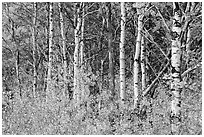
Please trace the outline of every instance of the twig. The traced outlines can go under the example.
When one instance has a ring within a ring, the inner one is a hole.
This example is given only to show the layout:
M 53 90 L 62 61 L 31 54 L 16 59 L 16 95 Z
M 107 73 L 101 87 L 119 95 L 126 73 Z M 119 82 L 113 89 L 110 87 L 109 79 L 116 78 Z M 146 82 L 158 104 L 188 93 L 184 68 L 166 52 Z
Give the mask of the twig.
M 147 38 L 148 37 L 143 34 L 144 37 L 152 43 L 156 45 L 156 47 L 160 50 L 167 60 L 169 60 L 168 56 L 165 54 L 165 53 L 160 47 L 154 40 L 153 38 L 145 28 L 144 27 L 145 32 L 143 32 L 147 34 L 151 37 L 149 38 L 151 39 Z
M 81 17 L 84 18 L 88 15 L 96 12 L 99 11 L 98 9 L 87 13 L 83 16 Z
M 164 68 L 163 69 L 154 80 L 150 85 L 147 89 L 146 87 L 146 89 L 143 93 L 143 96 L 146 96 L 152 88 L 157 81 L 162 75 L 169 65 L 170 63 L 170 61 L 168 61 L 168 62 Z
M 199 63 L 193 67 L 192 67 L 188 69 L 184 72 L 182 73 L 181 78 L 185 78 L 183 77 L 188 74 L 190 72 L 196 69 L 201 66 L 201 62 Z

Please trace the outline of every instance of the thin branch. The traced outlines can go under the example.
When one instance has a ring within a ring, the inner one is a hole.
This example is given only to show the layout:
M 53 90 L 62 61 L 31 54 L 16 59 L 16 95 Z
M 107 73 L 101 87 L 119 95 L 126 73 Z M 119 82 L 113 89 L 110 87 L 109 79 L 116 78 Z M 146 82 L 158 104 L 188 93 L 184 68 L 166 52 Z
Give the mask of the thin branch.
M 99 11 L 98 9 L 87 13 L 83 16 L 81 17 L 84 18 L 88 15 L 96 12 Z
M 94 2 L 93 1 L 92 5 L 91 5 L 85 10 L 88 10 L 96 3 Z
M 71 16 L 67 9 L 65 8 L 62 9 L 64 10 L 66 14 L 68 19 L 69 19 L 70 22 L 72 27 L 75 28 L 75 26 L 74 22 L 71 18 Z
M 192 67 L 188 69 L 184 72 L 182 73 L 181 78 L 185 78 L 183 77 L 185 76 L 190 72 L 196 69 L 201 66 L 201 62 L 199 63 L 193 67 Z
M 154 85 L 159 79 L 163 74 L 164 72 L 170 64 L 170 61 L 168 61 L 168 62 L 164 68 L 163 69 L 154 80 L 150 85 L 148 88 L 147 87 L 143 93 L 143 96 L 146 96 L 152 88 Z
M 147 62 L 147 63 L 153 72 L 156 77 L 157 77 L 155 70 L 153 68 L 149 62 Z
M 156 45 L 156 47 L 160 50 L 167 60 L 169 60 L 168 56 L 165 54 L 165 53 L 160 47 L 154 40 L 152 36 L 153 35 L 150 35 L 148 31 L 144 28 L 145 32 L 144 33 L 148 34 L 150 36 L 150 40 L 149 37 L 148 39 L 146 35 L 142 34 L 142 35 L 152 43 Z
M 160 18 L 161 17 L 164 24 L 164 25 L 168 31 L 169 34 L 171 31 L 166 23 L 166 22 L 159 9 L 154 5 L 154 6 L 157 10 L 159 14 Z

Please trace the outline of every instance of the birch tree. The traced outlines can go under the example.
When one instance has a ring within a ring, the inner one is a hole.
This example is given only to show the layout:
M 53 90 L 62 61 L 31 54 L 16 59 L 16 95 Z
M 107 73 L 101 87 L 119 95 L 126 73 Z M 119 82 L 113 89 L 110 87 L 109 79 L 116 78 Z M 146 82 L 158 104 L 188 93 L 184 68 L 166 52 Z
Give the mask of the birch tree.
M 112 16 L 111 13 L 112 15 L 111 10 L 113 9 L 111 9 L 112 7 L 110 2 L 109 1 L 106 5 L 107 14 L 106 17 L 107 22 L 108 36 L 108 44 L 109 60 L 109 79 L 110 77 L 109 82 L 109 88 L 111 91 L 112 97 L 114 97 L 115 93 L 115 83 L 114 68 L 114 63 L 113 58 L 114 60 L 113 53 L 112 38 L 112 25 L 111 23 L 112 19 L 111 21 Z
M 135 108 L 138 100 L 139 83 L 139 76 L 138 78 L 139 70 L 139 58 L 141 45 L 141 41 L 142 37 L 141 32 L 143 28 L 143 20 L 144 14 L 143 16 L 141 8 L 143 7 L 144 3 L 135 3 L 135 8 L 137 8 L 137 12 L 138 16 L 137 21 L 137 32 L 136 47 L 134 59 L 134 106 Z
M 74 17 L 75 25 L 74 32 L 75 42 L 74 57 L 74 95 L 73 97 L 77 104 L 79 101 L 80 96 L 79 89 L 79 85 L 78 81 L 79 73 L 79 56 L 80 40 L 80 36 L 81 28 L 80 30 L 81 24 L 81 9 L 82 3 L 76 3 L 75 6 L 75 13 Z
M 33 18 L 33 25 L 32 29 L 33 33 L 32 31 L 33 46 L 33 71 L 34 69 L 33 74 L 33 96 L 35 99 L 36 95 L 37 81 L 37 69 L 36 62 L 37 64 L 36 59 L 36 49 L 37 51 L 36 41 L 35 36 L 36 38 L 36 25 L 37 11 L 37 4 L 35 1 L 33 4 L 34 15 Z
M 80 51 L 80 64 L 83 65 L 84 53 L 84 30 L 85 16 L 84 18 L 85 14 L 85 5 L 83 2 L 82 16 L 81 32 L 81 38 Z
M 172 77 L 171 90 L 173 94 L 173 99 L 171 102 L 171 126 L 172 134 L 179 134 L 179 130 L 181 119 L 181 79 L 180 69 L 181 67 L 181 44 L 180 40 L 181 30 L 182 25 L 181 24 L 181 14 L 182 14 L 178 3 L 174 1 L 173 6 L 173 11 L 174 15 L 173 20 L 172 32 L 174 35 L 172 36 L 171 55 L 171 66 L 172 64 L 171 72 Z
M 124 101 L 125 95 L 125 25 L 126 21 L 125 12 L 125 2 L 121 2 L 121 29 L 120 44 L 120 97 L 122 102 Z
M 52 69 L 53 53 L 53 30 L 54 32 L 53 25 L 53 3 L 49 3 L 49 55 L 48 59 L 49 57 L 48 66 L 47 81 L 47 87 L 46 91 L 47 97 L 50 96 L 54 97 L 52 96 L 54 96 L 52 92 L 51 91 L 51 85 L 52 79 L 51 81 Z
M 60 14 L 60 27 L 62 40 L 63 52 L 63 68 L 64 72 L 63 76 L 64 82 L 64 88 L 63 95 L 64 97 L 67 89 L 67 68 L 66 53 L 66 45 L 65 40 L 66 40 L 64 32 L 64 24 L 63 11 L 62 13 L 63 9 L 63 4 L 59 2 L 58 5 L 59 10 Z
M 46 19 L 47 17 L 46 22 L 47 20 L 46 27 L 46 45 L 47 43 L 46 49 L 48 49 L 48 55 L 47 53 L 48 58 L 47 56 L 48 60 L 49 63 L 49 25 L 50 27 L 49 23 L 50 24 L 49 20 L 50 10 L 50 4 L 48 1 L 46 4 L 46 12 L 47 10 Z M 44 86 L 43 86 L 45 93 L 47 89 L 47 78 L 44 83 Z M 45 76 L 47 77 L 47 73 Z
M 144 37 L 142 37 L 141 43 L 142 41 L 141 46 L 141 65 L 142 79 L 142 91 L 144 91 L 146 87 L 146 65 L 145 61 L 146 63 L 145 59 L 146 61 L 145 52 L 145 48 Z

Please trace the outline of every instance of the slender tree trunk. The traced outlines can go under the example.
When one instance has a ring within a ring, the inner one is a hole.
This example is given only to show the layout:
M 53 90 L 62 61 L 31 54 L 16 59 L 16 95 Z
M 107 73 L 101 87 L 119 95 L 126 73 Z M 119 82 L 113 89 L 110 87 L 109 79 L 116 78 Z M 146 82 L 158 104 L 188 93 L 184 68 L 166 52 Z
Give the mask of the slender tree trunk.
M 173 23 L 172 32 L 176 34 L 174 35 L 176 36 L 172 37 L 172 45 L 171 49 L 172 55 L 171 60 L 172 70 L 172 77 L 171 90 L 173 94 L 173 99 L 171 103 L 171 124 L 172 134 L 178 134 L 180 133 L 181 115 L 181 76 L 180 72 L 181 62 L 181 42 L 179 38 L 180 38 L 181 32 L 181 11 L 180 11 L 178 3 L 174 2 L 173 5 L 173 13 L 174 11 Z
M 186 63 L 188 69 L 189 67 L 190 53 L 190 43 L 191 31 L 189 27 L 188 29 L 187 32 L 188 30 L 187 34 L 186 47 L 186 52 L 187 56 Z
M 18 83 L 19 93 L 19 94 L 22 99 L 22 92 L 21 83 L 19 71 L 20 66 L 19 65 L 20 61 L 19 63 L 20 60 L 19 55 L 20 57 L 19 50 L 20 49 L 17 49 L 16 54 L 16 60 L 15 64 L 16 66 L 16 74 Z
M 17 47 L 17 48 L 15 52 L 16 53 L 15 58 L 16 73 L 17 79 L 17 83 L 18 85 L 20 98 L 22 98 L 22 92 L 21 83 L 19 71 L 20 65 L 19 67 L 20 61 L 20 55 L 18 47 L 19 44 L 16 40 L 15 35 L 15 31 L 14 22 L 10 22 L 13 24 L 11 24 L 12 34 L 12 38 L 15 43 Z
M 48 1 L 46 4 L 47 9 L 46 7 L 47 11 L 47 16 L 46 14 L 47 18 L 47 28 L 46 26 L 47 30 L 46 33 L 47 31 L 46 36 L 47 44 L 45 52 L 47 53 L 45 53 L 47 56 L 47 60 L 49 63 L 49 28 L 50 24 L 49 20 L 50 10 L 49 12 L 50 8 L 50 4 Z M 44 85 L 44 90 L 46 93 L 47 87 L 47 73 L 48 69 L 46 66 L 46 71 L 45 78 L 44 82 L 45 80 Z
M 81 38 L 80 51 L 80 61 L 81 67 L 83 65 L 84 55 L 84 29 L 85 17 L 84 19 L 85 11 L 85 4 L 83 7 L 82 15 L 82 19 L 81 32 Z
M 33 29 L 32 35 L 33 41 L 33 68 L 34 72 L 33 77 L 33 96 L 35 99 L 36 95 L 37 81 L 37 69 L 36 62 L 37 64 L 36 59 L 36 51 L 37 49 L 35 36 L 36 34 L 36 25 L 37 11 L 37 2 L 34 2 L 33 4 L 34 14 L 33 21 L 33 25 L 32 29 Z
M 186 38 L 186 46 L 185 44 L 186 48 L 186 68 L 189 68 L 190 52 L 190 44 L 191 30 L 188 24 L 187 30 L 185 31 L 187 31 Z M 191 10 L 191 6 L 189 5 L 191 5 L 189 1 L 187 4 L 187 6 L 185 11 L 185 15 L 186 14 L 192 11 L 189 10 Z M 185 18 L 188 18 L 188 15 L 186 15 Z M 187 77 L 185 78 L 188 78 L 188 74 Z
M 111 91 L 112 96 L 114 99 L 115 93 L 115 83 L 114 68 L 114 63 L 113 59 L 114 59 L 113 53 L 112 38 L 112 32 L 111 17 L 111 4 L 109 1 L 107 4 L 107 20 L 108 36 L 108 43 L 109 59 L 109 79 L 110 77 L 109 84 L 109 88 Z
M 143 15 L 141 14 L 139 14 L 138 19 L 138 29 L 136 44 L 136 48 L 134 60 L 134 108 L 135 108 L 137 104 L 138 98 L 139 92 L 138 94 L 139 88 L 139 74 L 138 76 L 139 72 L 139 59 L 141 44 L 142 35 L 141 34 L 143 24 L 142 20 L 143 22 Z
M 125 12 L 125 3 L 123 2 L 121 2 L 121 30 L 120 45 L 120 98 L 122 103 L 123 103 L 125 96 L 125 88 L 126 90 L 125 83 L 125 25 L 126 21 Z
M 52 97 L 54 96 L 53 93 L 50 88 L 51 88 L 51 84 L 52 80 L 51 78 L 52 72 L 52 68 L 53 56 L 54 56 L 52 48 L 53 48 L 53 3 L 48 4 L 50 5 L 49 10 L 50 8 L 49 13 L 50 11 L 49 16 L 49 58 L 48 56 L 49 60 L 48 63 L 48 67 L 47 82 L 47 88 L 46 90 L 47 98 L 51 96 Z
M 64 24 L 63 13 L 63 9 L 62 5 L 63 7 L 62 3 L 59 2 L 58 5 L 60 13 L 60 23 L 61 35 L 62 39 L 63 51 L 63 68 L 64 72 L 63 76 L 64 82 L 64 87 L 63 96 L 65 96 L 66 92 L 67 88 L 68 90 L 67 86 L 68 82 L 67 84 L 67 67 L 66 52 L 66 45 L 65 40 L 66 40 L 64 32 Z
M 79 79 L 78 81 L 79 77 L 79 56 L 80 40 L 80 33 L 81 29 L 80 31 L 81 20 L 82 22 L 80 12 L 80 7 L 76 7 L 78 6 L 76 3 L 75 8 L 75 28 L 74 32 L 75 36 L 75 43 L 74 58 L 74 95 L 73 97 L 76 102 L 77 105 L 79 102 L 80 97 L 79 88 L 79 81 L 78 83 Z
M 142 39 L 141 43 L 142 41 L 141 46 L 141 64 L 142 78 L 142 91 L 144 91 L 146 87 L 146 66 L 145 59 L 146 61 L 145 52 L 145 46 L 144 37 L 142 37 Z

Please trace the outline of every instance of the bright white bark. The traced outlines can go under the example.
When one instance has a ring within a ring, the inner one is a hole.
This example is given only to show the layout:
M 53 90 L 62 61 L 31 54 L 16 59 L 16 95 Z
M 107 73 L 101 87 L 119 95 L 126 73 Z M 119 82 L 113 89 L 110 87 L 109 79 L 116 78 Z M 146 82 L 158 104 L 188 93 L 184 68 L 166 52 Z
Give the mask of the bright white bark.
M 171 90 L 173 94 L 173 99 L 171 103 L 171 119 L 172 133 L 175 134 L 179 134 L 179 130 L 181 117 L 181 76 L 180 72 L 181 62 L 181 42 L 179 38 L 180 38 L 181 30 L 181 12 L 179 8 L 178 3 L 174 2 L 176 3 L 173 3 L 173 8 L 174 12 L 173 23 L 172 31 L 175 35 L 172 38 L 172 45 L 171 49 L 172 53 L 171 61 L 172 69 L 172 79 Z
M 52 97 L 54 96 L 52 92 L 50 91 L 51 85 L 51 81 L 52 69 L 53 53 L 53 49 L 52 51 L 53 45 L 53 3 L 49 3 L 49 58 L 48 56 L 49 60 L 48 63 L 48 67 L 47 82 L 47 88 L 46 90 L 47 98 L 51 96 Z
M 35 99 L 36 95 L 37 81 L 37 72 L 36 67 L 37 69 L 36 65 L 37 61 L 36 63 L 36 51 L 37 49 L 35 37 L 36 33 L 36 25 L 37 11 L 37 2 L 34 2 L 33 5 L 34 12 L 33 23 L 32 32 L 33 46 L 33 71 L 34 69 L 33 76 L 33 96 Z
M 121 2 L 121 30 L 120 45 L 120 98 L 123 103 L 125 96 L 125 24 L 126 20 L 125 13 L 125 3 L 123 2 Z
M 58 5 L 60 13 L 60 23 L 61 35 L 62 39 L 63 51 L 63 68 L 64 72 L 63 76 L 64 82 L 64 88 L 63 95 L 64 97 L 67 89 L 67 68 L 66 53 L 66 45 L 65 40 L 66 40 L 64 32 L 64 22 L 62 9 L 63 7 L 62 8 L 62 3 L 59 2 Z
M 140 53 L 141 41 L 142 36 L 141 33 L 143 24 L 142 20 L 143 22 L 143 15 L 140 14 L 138 17 L 138 30 L 136 44 L 136 48 L 134 60 L 134 108 L 136 107 L 138 99 L 139 91 L 139 79 L 138 75 L 139 71 L 139 57 Z
M 84 51 L 84 29 L 85 17 L 84 19 L 85 11 L 85 6 L 84 6 L 82 14 L 82 19 L 81 32 L 81 38 L 80 51 L 80 64 L 83 65 Z
M 146 66 L 145 59 L 146 61 L 145 52 L 145 48 L 144 37 L 142 37 L 142 39 L 141 43 L 142 41 L 141 46 L 141 64 L 142 78 L 142 91 L 144 91 L 146 87 L 146 70 L 145 72 L 146 68 Z
M 74 95 L 73 97 L 76 102 L 77 105 L 79 102 L 80 97 L 79 93 L 80 95 L 79 90 L 79 81 L 78 83 L 79 75 L 79 56 L 80 40 L 80 30 L 81 32 L 80 27 L 81 23 L 80 8 L 75 7 L 76 9 L 75 8 L 76 12 L 75 19 L 76 20 L 74 33 L 75 39 L 75 43 L 74 58 Z

